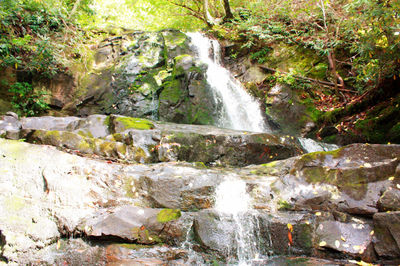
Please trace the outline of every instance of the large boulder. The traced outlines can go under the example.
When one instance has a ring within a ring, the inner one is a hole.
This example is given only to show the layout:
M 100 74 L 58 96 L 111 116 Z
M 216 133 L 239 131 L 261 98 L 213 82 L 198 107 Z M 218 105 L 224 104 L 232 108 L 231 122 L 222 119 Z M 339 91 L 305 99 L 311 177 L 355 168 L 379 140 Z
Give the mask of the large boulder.
M 76 103 L 77 113 L 83 116 L 94 114 L 116 114 L 161 120 L 179 123 L 200 124 L 212 124 L 216 107 L 211 94 L 209 86 L 205 79 L 205 67 L 199 62 L 190 46 L 190 39 L 182 32 L 175 30 L 166 30 L 158 32 L 145 32 L 139 31 L 128 33 L 122 36 L 105 39 L 99 46 L 94 57 L 92 71 L 82 78 L 80 101 Z
M 86 220 L 82 226 L 86 236 L 94 238 L 100 238 L 106 240 L 113 240 L 118 239 L 124 241 L 142 244 L 153 244 L 169 242 L 179 243 L 184 241 L 191 224 L 185 223 L 189 217 L 181 217 L 181 211 L 178 209 L 155 209 L 135 207 L 127 205 L 119 207 L 109 214 L 100 213 L 99 216 Z
M 334 151 L 309 153 L 299 157 L 248 168 L 245 169 L 256 176 L 275 176 L 280 177 L 272 183 L 273 189 L 276 193 L 274 201 L 279 205 L 286 205 L 286 209 L 297 210 L 337 210 L 357 215 L 364 215 L 372 217 L 373 214 L 378 212 L 378 202 L 383 192 L 390 187 L 394 187 L 396 181 L 394 177 L 400 154 L 400 145 L 379 145 L 353 144 Z

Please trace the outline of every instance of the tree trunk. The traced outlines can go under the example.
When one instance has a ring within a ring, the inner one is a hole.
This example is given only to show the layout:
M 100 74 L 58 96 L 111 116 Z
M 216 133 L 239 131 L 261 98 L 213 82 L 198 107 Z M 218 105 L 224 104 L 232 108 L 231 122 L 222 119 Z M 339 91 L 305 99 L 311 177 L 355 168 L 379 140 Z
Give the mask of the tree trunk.
M 209 11 L 209 4 L 208 0 L 204 0 L 203 2 L 204 16 L 206 20 L 207 25 L 210 27 L 211 27 L 216 24 L 216 22 L 215 20 L 211 15 Z
M 342 77 L 337 73 L 336 66 L 336 62 L 335 55 L 333 51 L 329 51 L 331 52 L 328 52 L 328 61 L 333 75 L 335 79 L 334 84 L 335 82 L 335 88 L 337 91 L 337 86 L 339 86 L 342 88 L 344 88 L 344 81 Z
M 233 15 L 231 11 L 229 0 L 223 0 L 225 13 L 225 16 L 223 20 L 225 22 L 230 20 L 233 19 Z

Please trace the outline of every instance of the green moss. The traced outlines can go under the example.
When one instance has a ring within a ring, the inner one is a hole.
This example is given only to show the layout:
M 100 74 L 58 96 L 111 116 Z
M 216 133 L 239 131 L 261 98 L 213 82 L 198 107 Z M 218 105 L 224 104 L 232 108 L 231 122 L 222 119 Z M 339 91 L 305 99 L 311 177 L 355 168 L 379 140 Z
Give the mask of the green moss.
M 117 116 L 116 121 L 122 124 L 125 128 L 126 129 L 132 129 L 147 130 L 152 129 L 155 127 L 153 123 L 150 121 L 146 119 L 135 118 L 127 117 L 118 117 Z
M 268 62 L 268 66 L 272 68 L 277 69 L 282 72 L 290 72 L 301 75 L 305 76 L 306 75 L 313 78 L 317 78 L 322 79 L 325 77 L 327 65 L 325 62 L 321 62 L 321 58 L 312 50 L 303 48 L 295 45 L 289 45 L 281 42 L 279 43 L 275 43 L 272 47 L 272 52 L 266 53 L 263 58 L 259 58 L 258 60 L 262 60 L 264 62 Z
M 164 35 L 163 33 L 165 44 L 168 46 L 174 46 L 176 45 L 181 46 L 185 44 L 187 40 L 187 36 L 183 33 L 181 32 L 176 31 L 172 32 L 164 32 Z
M 337 135 L 330 135 L 332 136 L 325 137 L 323 140 L 323 142 L 328 143 L 337 143 Z
M 110 116 L 107 116 L 104 120 L 103 124 L 108 127 L 110 127 L 111 123 L 111 119 Z
M 278 210 L 281 211 L 286 211 L 291 210 L 293 209 L 293 205 L 289 204 L 287 201 L 283 200 L 279 200 L 278 203 Z
M 341 156 L 341 152 L 343 149 L 344 148 L 340 148 L 332 151 L 326 151 L 316 152 L 310 153 L 303 155 L 299 161 L 305 163 L 317 160 L 321 160 L 321 161 L 325 160 L 326 157 L 330 156 L 333 158 L 338 158 Z
M 301 245 L 302 246 L 308 249 L 310 249 L 313 247 L 312 242 L 312 228 L 310 224 L 300 224 L 300 230 L 299 228 L 300 233 L 296 242 L 299 242 Z
M 125 138 L 124 137 L 121 133 L 116 133 L 112 135 L 112 137 L 114 141 L 123 142 Z
M 181 86 L 180 80 L 174 79 L 170 80 L 168 80 L 163 83 L 164 88 L 161 93 L 159 99 L 161 101 L 167 101 L 171 103 L 172 104 L 177 104 L 179 101 L 182 95 Z
M 140 163 L 144 163 L 148 162 L 148 160 L 146 152 L 142 148 L 138 147 L 137 149 L 136 147 L 134 159 L 135 161 Z
M 192 56 L 188 54 L 182 54 L 178 56 L 177 55 L 174 59 L 175 63 L 176 64 L 180 62 L 185 58 L 189 57 L 191 58 Z
M 126 155 L 127 153 L 127 146 L 124 144 L 118 144 L 120 145 L 115 144 L 115 149 L 119 156 L 120 155 Z
M 96 146 L 99 147 L 99 148 L 102 153 L 108 155 L 106 156 L 111 156 L 115 148 L 115 142 L 102 141 L 96 144 Z
M 130 244 L 124 243 L 123 244 L 119 244 L 117 245 L 123 248 L 134 250 L 138 250 L 146 248 L 150 248 L 153 246 L 149 245 L 134 244 Z
M 213 124 L 213 119 L 210 114 L 209 110 L 205 110 L 202 106 L 195 106 L 189 105 L 189 110 L 184 113 L 182 111 L 182 115 L 186 118 L 181 122 L 189 124 L 193 124 L 208 125 Z M 188 102 L 185 103 L 189 104 Z
M 181 217 L 181 211 L 178 209 L 164 209 L 160 211 L 157 216 L 157 221 L 161 223 L 165 223 L 170 221 L 175 220 Z
M 79 135 L 83 137 L 87 137 L 92 138 L 94 137 L 92 133 L 90 131 L 86 131 L 80 130 L 78 131 L 78 135 Z
M 274 161 L 266 164 L 262 164 L 263 167 L 270 168 L 276 167 L 278 163 L 277 161 Z
M 61 134 L 60 131 L 48 131 L 45 133 L 45 137 L 60 139 L 61 138 Z M 39 133 L 39 131 L 34 132 L 37 133 Z
M 194 162 L 193 164 L 196 168 L 201 169 L 207 169 L 208 167 L 202 162 Z

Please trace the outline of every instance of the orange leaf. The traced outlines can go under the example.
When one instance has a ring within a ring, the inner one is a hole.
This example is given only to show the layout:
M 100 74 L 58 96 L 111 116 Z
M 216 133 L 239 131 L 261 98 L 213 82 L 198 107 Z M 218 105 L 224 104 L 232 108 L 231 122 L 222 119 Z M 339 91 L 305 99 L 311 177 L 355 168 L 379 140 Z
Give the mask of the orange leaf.
M 288 237 L 289 243 L 288 244 L 289 246 L 293 245 L 292 236 L 291 232 L 289 230 L 288 233 Z
M 143 225 L 140 227 L 140 230 L 143 230 L 141 231 L 145 230 L 145 226 Z

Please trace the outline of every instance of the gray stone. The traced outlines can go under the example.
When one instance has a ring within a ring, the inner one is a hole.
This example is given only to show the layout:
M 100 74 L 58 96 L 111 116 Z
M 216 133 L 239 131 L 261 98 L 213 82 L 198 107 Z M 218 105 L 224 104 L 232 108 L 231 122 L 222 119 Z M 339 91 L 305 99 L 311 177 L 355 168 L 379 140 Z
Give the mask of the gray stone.
M 3 132 L 3 134 L 7 131 L 17 132 L 18 131 L 21 129 L 21 124 L 19 120 L 13 116 L 5 115 L 0 117 L 0 132 Z
M 46 130 L 51 130 L 66 131 L 70 129 L 70 126 L 74 121 L 75 123 L 81 120 L 80 118 L 76 117 L 60 117 L 44 116 L 42 117 L 34 117 L 22 118 L 21 121 L 22 125 L 22 129 Z
M 5 115 L 8 116 L 10 116 L 18 120 L 19 119 L 18 114 L 17 114 L 14 112 L 8 111 L 8 113 L 7 111 Z
M 400 211 L 400 190 L 390 187 L 389 189 L 385 191 L 381 197 L 378 202 L 379 210 L 382 211 Z
M 154 244 L 169 241 L 173 242 L 183 241 L 190 227 L 187 226 L 183 220 L 185 220 L 181 215 L 179 210 L 142 208 L 127 205 L 119 207 L 110 214 L 106 215 L 102 214 L 92 219 L 88 219 L 85 223 L 84 228 L 86 236 L 104 239 L 116 239 L 144 244 Z M 163 214 L 163 213 L 171 211 L 179 214 L 179 218 L 172 215 L 170 221 L 164 222 L 158 217 Z
M 372 233 L 373 227 L 367 220 L 352 218 L 349 222 L 346 223 L 337 221 L 323 221 L 317 224 L 315 244 L 317 248 L 321 250 L 330 249 L 355 257 L 362 257 L 364 253 L 370 248 L 372 241 Z
M 214 193 L 215 187 L 219 182 L 218 174 L 214 171 L 205 169 L 200 169 L 176 166 L 165 165 L 165 167 L 154 169 L 151 176 L 143 176 L 141 179 L 141 188 L 143 191 L 147 191 L 147 196 L 154 207 L 170 208 L 174 209 L 178 208 L 186 211 L 191 210 L 195 210 L 209 208 L 214 204 Z
M 380 256 L 388 258 L 396 258 L 400 257 L 400 212 L 396 212 L 384 213 L 378 213 L 373 216 L 375 234 L 374 235 L 374 246 L 376 253 Z

